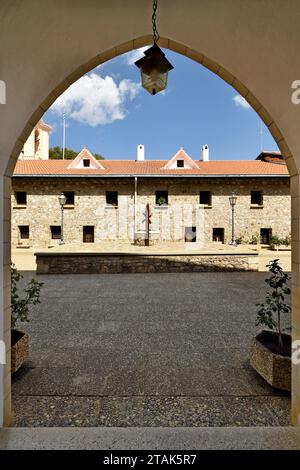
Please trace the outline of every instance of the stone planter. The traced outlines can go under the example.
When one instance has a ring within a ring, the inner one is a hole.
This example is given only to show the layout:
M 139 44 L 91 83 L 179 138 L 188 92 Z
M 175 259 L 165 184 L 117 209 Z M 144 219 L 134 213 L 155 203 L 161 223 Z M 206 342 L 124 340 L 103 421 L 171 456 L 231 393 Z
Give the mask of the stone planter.
M 289 391 L 291 390 L 291 336 L 287 334 L 283 334 L 284 351 L 283 354 L 276 353 L 278 336 L 273 332 L 265 330 L 255 337 L 251 348 L 250 357 L 250 364 L 273 388 Z
M 291 251 L 291 246 L 289 245 L 290 246 L 284 245 L 271 245 L 271 248 L 269 248 L 273 251 Z
M 16 372 L 27 358 L 29 355 L 29 334 L 13 329 L 11 337 L 11 373 Z

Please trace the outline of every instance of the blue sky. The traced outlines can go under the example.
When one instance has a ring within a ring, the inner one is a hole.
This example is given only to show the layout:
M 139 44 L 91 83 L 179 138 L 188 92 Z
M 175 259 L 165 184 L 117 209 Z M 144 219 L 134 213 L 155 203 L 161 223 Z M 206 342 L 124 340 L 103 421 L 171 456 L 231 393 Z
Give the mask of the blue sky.
M 277 150 L 277 145 L 267 129 L 256 114 L 235 91 L 221 79 L 194 61 L 168 50 L 164 50 L 169 61 L 175 66 L 169 74 L 168 88 L 165 93 L 152 96 L 142 89 L 139 83 L 139 70 L 132 62 L 144 54 L 140 49 L 113 59 L 98 67 L 72 85 L 52 106 L 44 116 L 44 120 L 54 128 L 50 138 L 50 146 L 62 145 L 62 113 L 67 112 L 66 146 L 79 151 L 85 146 L 92 152 L 101 153 L 106 159 L 135 159 L 137 144 L 145 144 L 145 159 L 168 159 L 182 146 L 193 159 L 199 159 L 202 145 L 207 143 L 210 148 L 210 160 L 253 159 L 260 153 L 261 147 L 265 150 Z

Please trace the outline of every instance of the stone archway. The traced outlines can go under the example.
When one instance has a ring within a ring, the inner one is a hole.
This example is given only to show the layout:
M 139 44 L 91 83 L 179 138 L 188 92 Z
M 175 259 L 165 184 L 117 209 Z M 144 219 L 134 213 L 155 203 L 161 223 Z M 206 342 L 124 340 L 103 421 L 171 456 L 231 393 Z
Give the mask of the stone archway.
M 1 366 L 0 381 L 0 425 L 10 421 L 10 327 L 9 323 L 10 315 L 9 301 L 10 297 L 9 273 L 10 253 L 10 179 L 18 156 L 33 127 L 56 99 L 68 86 L 96 66 L 116 56 L 151 43 L 151 35 L 143 33 L 150 30 L 151 2 L 146 6 L 137 0 L 130 0 L 124 9 L 124 3 L 119 0 L 96 2 L 92 0 L 76 5 L 70 10 L 67 0 L 61 1 L 59 19 L 53 4 L 45 6 L 42 12 L 35 8 L 35 0 L 31 0 L 24 5 L 6 0 L 1 4 L 0 11 L 4 23 L 2 28 L 5 70 L 3 77 L 7 87 L 7 108 L 3 115 L 3 125 L 0 130 L 1 209 L 3 262 L 0 266 L 3 316 L 0 327 L 0 338 L 5 340 L 7 347 L 7 367 Z M 292 210 L 292 266 L 293 310 L 292 315 L 293 339 L 300 339 L 300 256 L 298 247 L 300 226 L 299 212 L 300 202 L 298 169 L 300 165 L 300 138 L 297 130 L 300 114 L 300 107 L 293 105 L 290 98 L 292 81 L 299 78 L 300 62 L 297 46 L 300 36 L 297 20 L 300 14 L 300 5 L 296 2 L 285 6 L 278 0 L 266 0 L 263 5 L 249 0 L 237 5 L 237 0 L 193 2 L 187 5 L 179 0 L 168 0 L 160 4 L 159 28 L 161 35 L 160 46 L 173 50 L 198 62 L 222 78 L 244 97 L 261 118 L 272 134 L 287 162 L 291 178 Z M 300 379 L 298 367 L 294 366 L 292 392 L 292 422 L 299 425 L 300 403 Z M 26 25 L 27 43 L 21 30 Z M 28 32 L 33 24 L 39 24 L 28 36 Z M 278 67 L 278 59 L 286 66 Z M 56 25 L 55 36 L 50 28 Z M 16 50 L 16 41 L 20 43 L 20 48 Z M 37 23 L 42 14 L 42 24 Z

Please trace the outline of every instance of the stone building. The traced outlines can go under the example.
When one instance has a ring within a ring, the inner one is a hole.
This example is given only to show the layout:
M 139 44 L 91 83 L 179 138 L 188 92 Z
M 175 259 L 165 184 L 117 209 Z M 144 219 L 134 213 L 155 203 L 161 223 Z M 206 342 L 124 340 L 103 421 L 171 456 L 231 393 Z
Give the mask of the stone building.
M 64 209 L 64 243 L 94 243 L 106 241 L 132 242 L 146 239 L 149 230 L 150 243 L 176 242 L 197 243 L 202 246 L 212 242 L 229 244 L 232 236 L 232 214 L 229 198 L 233 192 L 238 196 L 234 210 L 235 220 L 235 235 L 240 241 L 268 244 L 270 235 L 277 235 L 282 238 L 290 236 L 290 195 L 288 170 L 279 152 L 264 152 L 254 161 L 209 161 L 208 146 L 203 146 L 201 160 L 195 161 L 182 148 L 169 160 L 144 160 L 144 146 L 139 145 L 136 159 L 120 161 L 110 160 L 96 160 L 87 149 L 83 149 L 74 160 L 18 159 L 12 180 L 12 246 L 48 247 L 59 243 L 61 235 L 61 208 L 57 197 L 63 192 L 67 197 Z M 149 216 L 151 224 L 147 224 Z

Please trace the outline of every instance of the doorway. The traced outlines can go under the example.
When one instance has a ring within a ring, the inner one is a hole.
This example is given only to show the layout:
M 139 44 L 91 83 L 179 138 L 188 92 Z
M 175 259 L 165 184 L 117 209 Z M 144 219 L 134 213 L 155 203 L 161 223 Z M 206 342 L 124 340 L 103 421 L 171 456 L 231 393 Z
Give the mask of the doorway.
M 260 231 L 260 244 L 267 245 L 271 244 L 270 243 L 270 238 L 272 235 L 272 228 L 261 228 Z
M 213 234 L 212 239 L 213 237 L 213 242 L 225 243 L 224 242 L 224 228 L 213 228 Z
M 94 243 L 94 226 L 83 226 L 83 243 Z

